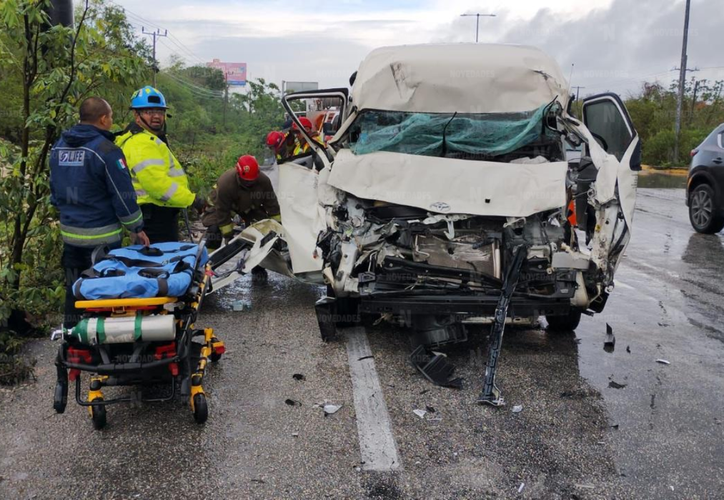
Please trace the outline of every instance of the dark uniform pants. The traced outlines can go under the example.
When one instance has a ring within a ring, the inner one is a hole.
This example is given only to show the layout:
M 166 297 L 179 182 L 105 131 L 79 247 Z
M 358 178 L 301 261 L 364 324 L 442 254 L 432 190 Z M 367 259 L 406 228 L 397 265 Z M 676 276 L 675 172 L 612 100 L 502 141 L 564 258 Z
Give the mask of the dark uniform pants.
M 144 230 L 151 243 L 171 242 L 175 242 L 179 241 L 179 215 L 180 209 L 171 207 L 163 207 L 152 204 L 142 204 L 141 209 L 143 214 L 144 224 Z
M 75 307 L 75 299 L 72 286 L 80 276 L 82 272 L 88 269 L 92 266 L 92 254 L 96 247 L 79 247 L 67 244 L 64 244 L 61 260 L 61 264 L 64 269 L 66 290 L 63 325 L 66 328 L 71 328 L 77 324 L 80 320 L 82 311 Z M 120 247 L 120 242 L 113 245 L 108 245 L 109 248 L 116 248 Z
M 212 251 L 220 248 L 223 238 L 221 231 L 218 225 L 214 224 L 207 228 L 205 235 L 206 246 L 209 251 Z

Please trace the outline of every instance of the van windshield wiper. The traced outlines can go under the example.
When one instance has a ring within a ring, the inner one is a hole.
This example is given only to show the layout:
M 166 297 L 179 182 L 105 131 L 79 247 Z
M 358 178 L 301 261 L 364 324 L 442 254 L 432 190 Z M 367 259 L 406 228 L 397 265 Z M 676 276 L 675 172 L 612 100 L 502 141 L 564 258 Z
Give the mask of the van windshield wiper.
M 445 157 L 447 153 L 446 134 L 446 132 L 447 128 L 450 124 L 456 117 L 458 113 L 457 110 L 450 119 L 445 125 L 443 129 L 442 138 L 442 146 L 441 157 Z

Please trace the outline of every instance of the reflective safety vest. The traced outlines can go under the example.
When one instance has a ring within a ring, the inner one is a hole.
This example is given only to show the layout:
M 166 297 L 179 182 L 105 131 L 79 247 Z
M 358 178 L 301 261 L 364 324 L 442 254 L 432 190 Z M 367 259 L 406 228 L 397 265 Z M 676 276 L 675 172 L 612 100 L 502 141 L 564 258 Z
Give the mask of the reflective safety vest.
M 153 204 L 166 207 L 187 208 L 193 203 L 195 196 L 189 189 L 187 176 L 181 165 L 171 152 L 167 144 L 155 135 L 145 130 L 139 128 L 137 132 L 134 128 L 116 138 L 116 144 L 122 149 L 125 156 L 139 205 L 148 204 Z
M 296 145 L 293 152 L 293 156 L 300 155 L 306 153 L 310 150 L 310 147 L 306 140 L 300 135 L 297 140 Z M 323 139 L 317 134 L 312 136 L 312 139 L 324 145 Z

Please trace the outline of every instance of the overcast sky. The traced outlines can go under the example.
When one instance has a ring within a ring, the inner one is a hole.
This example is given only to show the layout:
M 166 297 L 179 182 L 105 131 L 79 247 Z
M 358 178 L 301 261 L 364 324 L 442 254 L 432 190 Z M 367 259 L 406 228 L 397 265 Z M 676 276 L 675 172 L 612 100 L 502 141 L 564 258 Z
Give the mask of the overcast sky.
M 264 78 L 279 84 L 283 81 L 318 81 L 321 87 L 347 86 L 348 78 L 369 51 L 378 46 L 436 42 L 475 42 L 475 17 L 459 17 L 463 13 L 497 14 L 493 17 L 480 17 L 480 42 L 516 43 L 538 46 L 555 57 L 567 78 L 573 69 L 571 85 L 582 86 L 581 95 L 611 90 L 626 95 L 637 92 L 644 80 L 667 84 L 679 74 L 670 70 L 679 66 L 684 15 L 684 1 L 658 0 L 509 0 L 505 2 L 479 2 L 463 0 L 338 0 L 334 2 L 258 0 L 235 1 L 227 0 L 113 0 L 126 9 L 129 18 L 138 29 L 160 27 L 168 30 L 170 37 L 158 39 L 158 57 L 163 65 L 171 54 L 179 54 L 191 65 L 217 58 L 227 62 L 247 62 L 249 78 Z M 698 67 L 697 78 L 724 79 L 724 53 L 721 34 L 724 29 L 724 0 L 692 0 L 687 67 Z

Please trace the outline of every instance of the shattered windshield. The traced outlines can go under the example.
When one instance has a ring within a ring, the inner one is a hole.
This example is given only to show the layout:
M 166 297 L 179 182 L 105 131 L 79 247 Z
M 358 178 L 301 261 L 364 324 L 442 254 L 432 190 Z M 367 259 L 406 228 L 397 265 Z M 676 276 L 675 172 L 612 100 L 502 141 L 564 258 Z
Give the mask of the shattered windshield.
M 517 157 L 540 155 L 550 159 L 558 159 L 560 151 L 559 145 L 550 152 L 545 152 L 546 146 L 555 146 L 557 135 L 544 126 L 543 121 L 551 106 L 545 105 L 537 109 L 519 113 L 447 114 L 419 113 L 371 110 L 362 112 L 350 129 L 350 148 L 354 154 L 360 155 L 381 151 L 430 156 L 450 157 L 468 159 L 491 159 L 495 161 L 510 161 L 501 157 L 520 151 Z M 537 150 L 523 151 L 528 147 L 539 146 Z

